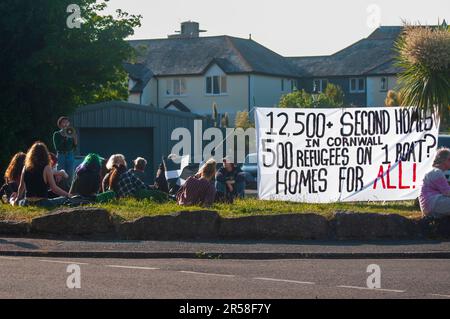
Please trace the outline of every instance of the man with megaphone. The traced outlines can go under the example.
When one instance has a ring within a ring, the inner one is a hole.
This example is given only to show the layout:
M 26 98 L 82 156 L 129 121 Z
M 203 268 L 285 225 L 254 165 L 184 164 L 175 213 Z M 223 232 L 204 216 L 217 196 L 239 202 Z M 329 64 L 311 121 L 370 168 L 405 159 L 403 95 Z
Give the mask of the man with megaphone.
M 74 166 L 74 152 L 76 149 L 78 141 L 75 129 L 71 125 L 69 118 L 65 116 L 63 116 L 58 119 L 57 124 L 59 130 L 53 133 L 53 141 L 54 147 L 57 153 L 57 158 L 58 162 L 57 167 L 58 170 L 64 170 L 69 176 L 69 182 L 71 182 L 73 174 Z

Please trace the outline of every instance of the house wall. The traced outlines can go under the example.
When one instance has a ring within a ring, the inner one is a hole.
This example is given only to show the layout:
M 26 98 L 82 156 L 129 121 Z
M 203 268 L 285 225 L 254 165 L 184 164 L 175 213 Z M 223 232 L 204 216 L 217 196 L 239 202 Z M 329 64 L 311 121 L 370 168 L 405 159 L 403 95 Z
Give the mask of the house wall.
M 128 102 L 130 103 L 143 105 L 148 106 L 152 105 L 156 107 L 157 105 L 157 81 L 154 77 L 148 83 L 141 93 L 130 93 L 128 98 Z M 136 82 L 130 79 L 129 82 L 129 91 L 136 83 Z
M 394 76 L 385 76 L 387 79 L 387 90 L 381 90 L 381 82 L 382 76 L 372 76 L 367 78 L 367 106 L 374 107 L 384 106 L 386 97 L 388 90 L 395 90 L 397 85 L 397 78 Z
M 277 106 L 280 100 L 283 95 L 288 94 L 292 92 L 292 82 L 295 82 L 295 80 L 280 77 L 276 77 L 260 75 L 251 75 L 251 98 L 250 102 L 252 106 L 265 107 L 270 107 Z M 284 90 L 282 90 L 282 80 L 284 80 Z
M 350 93 L 350 78 L 354 77 L 318 77 L 316 78 L 303 78 L 298 81 L 298 89 L 305 89 L 305 91 L 311 93 L 313 90 L 313 79 L 327 79 L 329 83 L 331 83 L 340 86 L 344 93 L 344 106 L 367 106 L 366 93 L 354 93 Z M 367 82 L 366 84 L 366 91 L 367 93 Z
M 131 103 L 136 104 L 140 104 L 141 102 L 141 94 L 139 93 L 130 93 L 128 97 L 128 102 Z
M 166 95 L 166 80 L 172 80 L 180 77 L 163 77 L 159 78 L 159 99 L 158 104 L 160 108 L 164 107 L 171 101 L 177 99 L 187 106 L 192 112 L 201 115 L 211 115 L 212 111 L 212 106 L 215 101 L 218 108 L 218 113 L 223 114 L 227 112 L 229 114 L 230 120 L 234 120 L 235 114 L 240 111 L 248 110 L 248 75 L 227 75 L 227 93 L 220 95 L 206 95 L 206 76 L 196 76 L 182 77 L 186 79 L 186 94 L 182 96 L 177 96 L 173 95 L 169 96 Z

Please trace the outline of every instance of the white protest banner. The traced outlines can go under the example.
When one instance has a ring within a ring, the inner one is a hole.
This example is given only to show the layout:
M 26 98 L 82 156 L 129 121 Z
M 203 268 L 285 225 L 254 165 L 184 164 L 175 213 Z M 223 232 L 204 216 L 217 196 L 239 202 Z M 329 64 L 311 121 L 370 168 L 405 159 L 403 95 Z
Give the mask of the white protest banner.
M 439 118 L 409 108 L 393 107 L 375 108 L 290 109 L 276 108 L 257 108 L 255 112 L 258 160 L 258 191 L 260 200 L 283 200 L 314 203 L 364 201 L 409 200 L 417 198 L 423 177 L 431 168 L 436 151 L 439 128 Z

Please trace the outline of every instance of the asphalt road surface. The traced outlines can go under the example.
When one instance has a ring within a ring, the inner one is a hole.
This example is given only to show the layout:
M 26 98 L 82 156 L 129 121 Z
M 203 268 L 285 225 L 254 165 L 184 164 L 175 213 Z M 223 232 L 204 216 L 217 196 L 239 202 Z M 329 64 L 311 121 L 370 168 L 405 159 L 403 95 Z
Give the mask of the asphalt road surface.
M 297 298 L 450 298 L 450 260 L 381 260 L 237 260 L 153 259 L 149 260 L 107 259 L 81 259 L 71 260 L 59 258 L 0 257 L 0 298 L 169 298 L 211 298 L 215 299 L 230 298 L 234 299 Z M 381 289 L 368 289 L 366 284 L 368 276 L 367 267 L 371 264 L 377 264 L 381 270 Z M 67 278 L 74 274 L 67 272 L 67 267 L 72 264 L 80 265 L 80 288 L 67 288 Z

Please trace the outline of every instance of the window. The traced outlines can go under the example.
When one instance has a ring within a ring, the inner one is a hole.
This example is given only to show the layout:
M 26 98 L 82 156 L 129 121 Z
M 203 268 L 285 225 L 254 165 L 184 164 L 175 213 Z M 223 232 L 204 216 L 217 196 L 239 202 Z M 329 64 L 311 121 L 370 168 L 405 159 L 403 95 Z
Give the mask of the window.
M 186 79 L 178 78 L 180 79 L 175 79 L 167 80 L 166 83 L 166 95 L 169 96 L 180 96 L 185 95 L 187 90 L 186 87 Z
M 293 80 L 285 79 L 281 79 L 281 91 L 284 92 L 293 92 L 296 88 L 295 81 Z
M 365 91 L 365 79 L 363 78 L 351 78 L 350 81 L 350 93 L 364 93 Z
M 380 91 L 383 92 L 387 91 L 388 87 L 388 78 L 386 77 L 382 77 L 380 81 Z
M 291 80 L 291 92 L 297 91 L 297 87 L 296 82 L 295 80 Z
M 211 95 L 217 95 L 226 94 L 227 92 L 227 80 L 226 76 L 209 76 L 207 77 L 206 78 L 206 94 Z
M 313 82 L 313 91 L 316 91 L 321 93 L 324 92 L 328 84 L 328 80 L 326 79 L 315 79 Z

